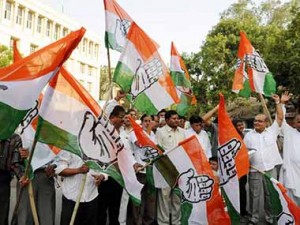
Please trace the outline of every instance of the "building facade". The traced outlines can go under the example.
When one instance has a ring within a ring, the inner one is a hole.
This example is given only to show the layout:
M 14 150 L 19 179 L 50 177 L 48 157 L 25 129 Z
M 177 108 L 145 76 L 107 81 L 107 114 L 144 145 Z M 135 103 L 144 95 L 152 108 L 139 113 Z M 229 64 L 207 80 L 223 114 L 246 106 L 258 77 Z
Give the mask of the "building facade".
M 73 31 L 79 29 L 81 25 L 65 15 L 56 11 L 50 7 L 41 3 L 36 0 L 0 0 L 0 45 L 12 46 L 13 40 L 18 40 L 18 47 L 22 55 L 26 56 L 39 49 L 63 37 Z M 88 30 L 78 46 L 64 65 L 86 88 L 97 101 L 99 98 L 100 68 L 100 37 Z

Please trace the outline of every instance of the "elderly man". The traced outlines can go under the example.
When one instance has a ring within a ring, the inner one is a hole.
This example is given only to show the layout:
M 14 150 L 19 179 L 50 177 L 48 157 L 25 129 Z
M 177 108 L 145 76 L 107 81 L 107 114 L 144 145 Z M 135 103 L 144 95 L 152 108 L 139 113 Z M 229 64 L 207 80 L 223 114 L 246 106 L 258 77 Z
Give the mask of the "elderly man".
M 283 113 L 282 108 L 280 103 L 280 99 L 278 95 L 274 95 L 271 97 L 275 100 L 276 106 L 276 119 L 270 127 L 267 127 L 268 119 L 266 115 L 262 114 L 256 115 L 254 121 L 254 130 L 247 133 L 244 138 L 244 141 L 249 151 L 250 150 L 254 150 L 255 152 L 250 159 L 250 163 L 252 168 L 250 169 L 249 178 L 250 202 L 250 213 L 249 224 L 257 224 L 259 220 L 259 208 L 261 193 L 262 189 L 264 193 L 265 205 L 265 216 L 267 224 L 273 224 L 273 219 L 270 202 L 270 194 L 267 188 L 266 182 L 262 173 L 261 173 L 256 170 L 262 171 L 275 178 L 277 178 L 277 172 L 275 166 L 282 164 L 282 160 L 276 143 L 277 137 L 280 131 L 280 127 L 282 123 L 283 119 Z
M 292 198 L 295 203 L 300 207 L 300 148 L 299 150 L 300 142 L 300 114 L 296 114 L 293 120 L 293 126 L 290 126 L 284 119 L 282 126 L 282 132 L 284 136 L 283 149 L 283 165 L 281 169 L 280 176 L 280 180 L 284 185 L 287 189 L 289 197 Z M 285 104 L 290 98 L 290 94 L 286 93 L 281 96 L 281 103 Z M 285 111 L 285 106 L 283 110 Z

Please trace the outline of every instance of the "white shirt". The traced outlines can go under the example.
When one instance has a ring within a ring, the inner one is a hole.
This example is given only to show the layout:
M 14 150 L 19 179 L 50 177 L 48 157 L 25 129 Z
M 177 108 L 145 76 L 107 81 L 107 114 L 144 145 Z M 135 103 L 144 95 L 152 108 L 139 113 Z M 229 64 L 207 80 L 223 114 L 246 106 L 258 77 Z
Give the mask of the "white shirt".
M 185 133 L 186 138 L 191 137 L 189 136 L 195 135 L 197 138 L 202 147 L 207 158 L 208 159 L 212 156 L 211 149 L 211 145 L 207 132 L 203 130 L 201 130 L 199 134 L 194 131 L 193 128 L 190 128 L 186 130 Z
M 62 184 L 62 192 L 65 197 L 69 200 L 76 201 L 78 195 L 80 190 L 80 188 L 84 174 L 76 174 L 76 175 L 64 177 Z M 57 164 L 56 173 L 57 174 L 61 173 L 64 169 L 69 168 L 77 168 L 81 167 L 84 163 L 82 159 L 76 155 L 62 150 L 59 154 L 59 159 Z M 95 178 L 91 175 L 98 175 L 102 173 L 94 171 L 90 169 L 87 175 L 86 181 L 83 192 L 80 202 L 90 202 L 98 196 L 98 189 L 95 183 Z M 103 174 L 107 178 L 107 174 Z
M 293 194 L 299 198 L 300 198 L 300 132 L 286 123 L 286 121 L 284 121 L 282 125 L 282 132 L 284 136 L 283 149 L 283 165 L 281 169 L 280 177 L 280 181 L 284 184 L 285 187 L 292 190 Z
M 279 152 L 276 141 L 278 135 L 280 131 L 280 128 L 276 120 L 275 120 L 271 126 L 267 128 L 261 133 L 259 133 L 254 130 L 247 133 L 244 138 L 244 142 L 248 150 L 257 150 L 250 158 L 250 165 L 262 171 L 268 171 L 272 169 L 277 165 L 282 164 L 282 159 Z M 254 172 L 257 170 L 251 169 L 250 172 Z

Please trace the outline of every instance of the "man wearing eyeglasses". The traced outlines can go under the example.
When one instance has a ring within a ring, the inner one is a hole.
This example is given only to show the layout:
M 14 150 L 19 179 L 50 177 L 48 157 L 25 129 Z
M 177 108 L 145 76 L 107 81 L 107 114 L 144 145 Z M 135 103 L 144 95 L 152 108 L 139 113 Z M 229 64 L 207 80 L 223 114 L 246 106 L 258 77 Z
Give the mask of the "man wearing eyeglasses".
M 257 224 L 259 221 L 260 198 L 263 190 L 264 195 L 264 199 L 265 217 L 267 224 L 273 224 L 273 217 L 271 209 L 270 194 L 267 188 L 266 182 L 262 173 L 261 173 L 256 170 L 262 171 L 274 178 L 277 179 L 277 171 L 275 167 L 277 165 L 282 165 L 282 160 L 276 142 L 280 129 L 283 119 L 283 113 L 282 108 L 280 104 L 280 99 L 278 95 L 273 95 L 272 97 L 276 104 L 276 118 L 272 125 L 268 127 L 268 120 L 267 116 L 263 114 L 259 114 L 255 116 L 254 121 L 254 130 L 247 133 L 244 138 L 244 142 L 249 150 L 255 150 L 255 153 L 250 156 L 250 162 L 251 166 L 249 176 L 250 205 L 250 213 L 249 224 Z

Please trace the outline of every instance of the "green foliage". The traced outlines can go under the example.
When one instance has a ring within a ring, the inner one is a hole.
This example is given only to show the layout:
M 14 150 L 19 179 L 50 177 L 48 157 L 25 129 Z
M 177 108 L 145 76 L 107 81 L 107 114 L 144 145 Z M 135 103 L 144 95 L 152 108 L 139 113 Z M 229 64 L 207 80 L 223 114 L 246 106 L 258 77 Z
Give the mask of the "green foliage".
M 0 45 L 0 68 L 5 67 L 11 64 L 12 62 L 13 57 L 12 52 L 9 48 L 3 45 Z
M 266 63 L 269 69 L 273 74 L 278 85 L 288 86 L 293 93 L 299 95 L 299 88 L 297 89 L 300 79 L 300 11 L 296 1 L 282 4 L 279 0 L 266 0 L 257 5 L 253 2 L 248 0 L 241 0 L 233 4 L 225 11 L 221 15 L 220 21 L 212 29 L 207 36 L 199 52 L 189 54 L 183 54 L 189 73 L 193 78 L 192 83 L 194 87 L 194 92 L 198 101 L 198 104 L 193 112 L 206 111 L 217 105 L 219 100 L 218 93 L 222 92 L 227 101 L 233 101 L 237 96 L 231 90 L 237 56 L 236 57 L 239 44 L 239 33 L 241 30 L 245 31 L 254 48 L 258 50 Z

